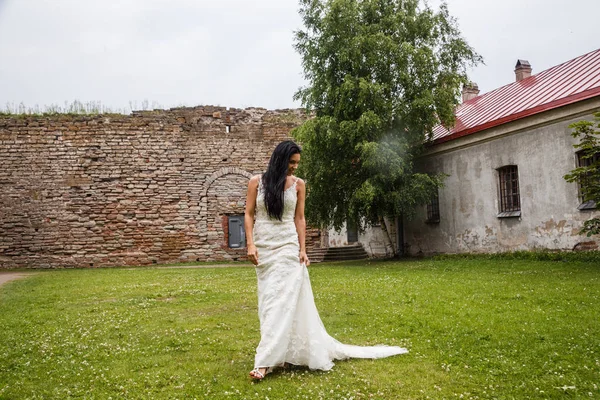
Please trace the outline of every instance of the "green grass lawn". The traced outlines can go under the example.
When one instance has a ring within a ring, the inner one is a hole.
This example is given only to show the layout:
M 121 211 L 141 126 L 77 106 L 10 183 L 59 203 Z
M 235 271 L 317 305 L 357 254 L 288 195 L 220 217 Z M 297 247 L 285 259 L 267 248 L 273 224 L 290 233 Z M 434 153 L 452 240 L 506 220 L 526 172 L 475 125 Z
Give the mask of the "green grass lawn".
M 251 266 L 224 268 L 151 268 L 42 271 L 29 278 L 7 283 L 0 290 L 0 399 L 202 399 L 426 399 L 493 399 L 600 398 L 600 266 L 595 262 L 571 262 L 470 258 L 454 258 L 379 262 L 351 262 L 309 267 L 316 303 L 328 332 L 342 342 L 361 345 L 380 344 L 407 346 L 411 353 L 380 360 L 339 360 L 331 372 L 317 372 L 299 368 L 272 374 L 260 383 L 252 383 L 246 374 L 253 366 L 254 351 L 259 339 L 255 272 Z

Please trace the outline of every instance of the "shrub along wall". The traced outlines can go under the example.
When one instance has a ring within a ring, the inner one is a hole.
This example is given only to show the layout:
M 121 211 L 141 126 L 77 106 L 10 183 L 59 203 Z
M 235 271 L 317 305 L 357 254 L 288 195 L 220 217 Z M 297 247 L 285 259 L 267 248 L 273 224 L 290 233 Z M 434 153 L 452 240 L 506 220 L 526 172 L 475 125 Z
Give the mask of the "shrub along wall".
M 110 115 L 0 116 L 0 268 L 89 267 L 200 261 L 245 259 L 245 250 L 227 247 L 227 220 L 229 215 L 243 215 L 247 180 L 252 175 L 262 173 L 276 144 L 288 137 L 290 130 L 306 118 L 300 110 L 230 109 L 209 106 L 138 112 L 128 115 Z M 310 230 L 307 247 L 319 247 L 319 231 Z

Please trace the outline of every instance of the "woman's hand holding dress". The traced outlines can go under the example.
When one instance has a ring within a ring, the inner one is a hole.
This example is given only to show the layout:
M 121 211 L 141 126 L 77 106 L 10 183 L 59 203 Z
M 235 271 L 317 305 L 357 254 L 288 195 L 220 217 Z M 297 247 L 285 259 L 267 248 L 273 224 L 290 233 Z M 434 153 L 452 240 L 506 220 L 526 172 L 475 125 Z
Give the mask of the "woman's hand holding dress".
M 255 265 L 258 265 L 258 251 L 255 245 L 251 244 L 252 245 L 248 245 L 247 250 L 248 259 Z
M 300 257 L 300 263 L 305 265 L 307 268 L 310 264 L 310 261 L 305 251 L 301 251 L 300 254 L 299 259 Z

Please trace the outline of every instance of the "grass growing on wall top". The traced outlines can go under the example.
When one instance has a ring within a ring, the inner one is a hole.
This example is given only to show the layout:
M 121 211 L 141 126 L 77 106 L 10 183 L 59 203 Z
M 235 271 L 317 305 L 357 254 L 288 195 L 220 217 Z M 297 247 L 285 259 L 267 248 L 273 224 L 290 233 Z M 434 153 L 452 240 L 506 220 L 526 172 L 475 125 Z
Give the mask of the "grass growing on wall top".
M 127 115 L 134 111 L 142 111 L 156 109 L 161 109 L 162 107 L 159 103 L 146 100 L 142 101 L 138 106 L 137 102 L 129 102 L 129 108 L 112 108 L 104 105 L 99 101 L 82 102 L 78 100 L 70 102 L 66 102 L 62 105 L 54 104 L 42 106 L 36 105 L 32 107 L 26 105 L 22 102 L 18 104 L 10 103 L 6 103 L 4 109 L 0 110 L 0 116 L 42 116 L 62 114 L 75 115 L 122 114 Z

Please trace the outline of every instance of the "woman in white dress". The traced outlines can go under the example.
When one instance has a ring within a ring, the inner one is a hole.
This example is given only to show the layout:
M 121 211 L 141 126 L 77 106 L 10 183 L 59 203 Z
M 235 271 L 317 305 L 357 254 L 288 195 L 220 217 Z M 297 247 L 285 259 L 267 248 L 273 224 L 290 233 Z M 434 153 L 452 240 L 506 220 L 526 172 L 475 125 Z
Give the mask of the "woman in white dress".
M 307 366 L 311 369 L 330 370 L 333 366 L 333 360 L 351 358 L 379 358 L 406 353 L 406 349 L 393 346 L 376 346 L 364 347 L 342 344 L 327 334 L 315 305 L 307 269 L 310 264 L 305 247 L 305 234 L 306 228 L 304 210 L 306 189 L 304 181 L 294 176 L 300 161 L 301 148 L 292 141 L 283 141 L 274 149 L 265 175 L 251 177 L 248 186 L 245 219 L 248 257 L 255 266 L 258 280 L 258 309 L 261 333 L 261 339 L 256 351 L 255 367 L 249 374 L 254 379 L 260 380 L 274 367 L 289 364 Z

